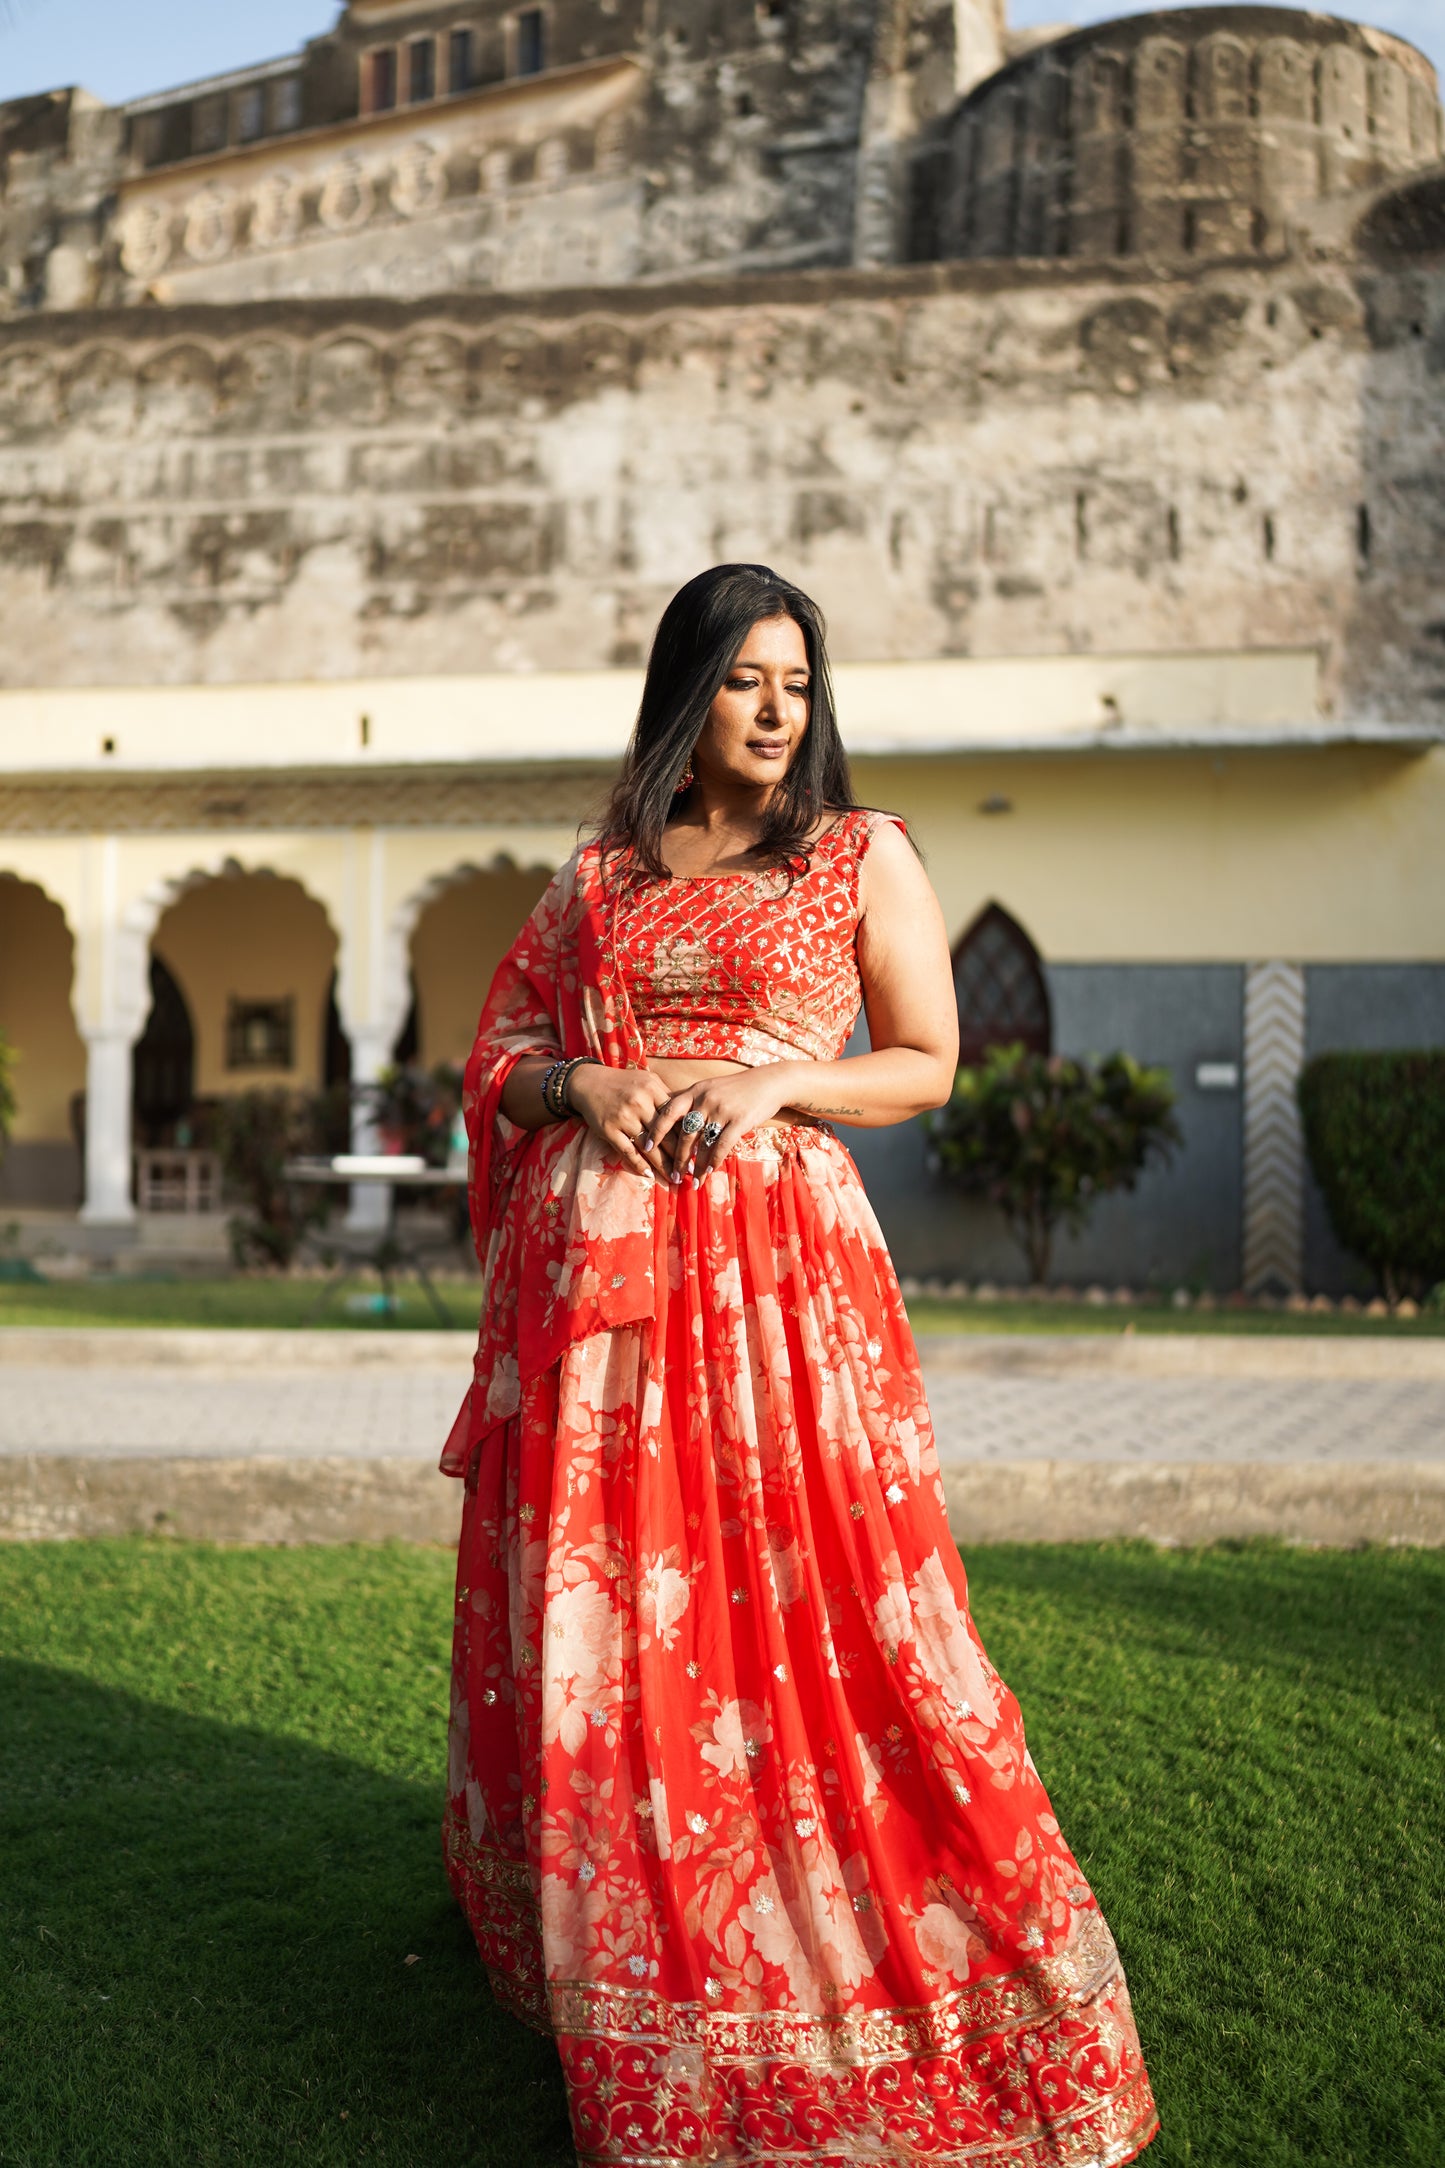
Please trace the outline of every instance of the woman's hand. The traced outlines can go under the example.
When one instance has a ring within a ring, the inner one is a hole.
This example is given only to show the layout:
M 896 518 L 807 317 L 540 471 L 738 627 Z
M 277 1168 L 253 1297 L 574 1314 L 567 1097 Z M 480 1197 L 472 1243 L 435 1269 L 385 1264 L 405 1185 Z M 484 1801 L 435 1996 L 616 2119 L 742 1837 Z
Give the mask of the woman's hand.
M 798 1086 L 798 1064 L 769 1064 L 714 1076 L 675 1092 L 663 1113 L 651 1123 L 651 1135 L 661 1149 L 653 1156 L 665 1178 L 697 1180 L 724 1161 L 742 1136 L 790 1105 Z M 682 1123 L 690 1115 L 703 1117 L 697 1128 L 684 1134 Z M 707 1141 L 714 1124 L 719 1126 L 711 1142 Z
M 639 1143 L 655 1131 L 657 1116 L 673 1102 L 666 1086 L 658 1076 L 645 1069 L 615 1069 L 589 1062 L 573 1070 L 566 1090 L 570 1106 L 598 1139 L 604 1142 L 635 1172 L 655 1177 L 663 1173 L 663 1157 L 656 1149 L 644 1150 Z

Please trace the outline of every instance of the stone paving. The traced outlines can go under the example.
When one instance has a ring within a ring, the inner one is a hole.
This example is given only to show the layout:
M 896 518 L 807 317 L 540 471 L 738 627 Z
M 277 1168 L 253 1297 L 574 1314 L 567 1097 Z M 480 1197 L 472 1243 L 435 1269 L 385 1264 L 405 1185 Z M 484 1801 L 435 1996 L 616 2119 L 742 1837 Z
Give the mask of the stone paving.
M 1125 1344 L 1117 1337 L 979 1335 L 920 1342 L 942 1458 L 967 1463 L 1031 1460 L 1190 1462 L 1445 1460 L 1445 1342 L 1306 1343 L 1183 1338 Z M 160 1335 L 129 1336 L 123 1349 L 106 1335 L 74 1335 L 61 1360 L 35 1360 L 43 1342 L 34 1333 L 12 1351 L 0 1333 L 0 1454 L 346 1457 L 362 1460 L 435 1458 L 467 1385 L 471 1348 L 468 1336 L 431 1334 L 348 1345 L 336 1335 L 248 1335 L 232 1360 L 223 1334 L 195 1335 L 183 1351 Z M 1204 1374 L 1159 1375 L 1182 1363 Z
M 932 1371 L 928 1378 L 930 1404 L 944 1461 L 1072 1460 L 1177 1463 L 1224 1462 L 1445 1460 L 1445 1376 L 1438 1382 L 1407 1381 L 1111 1378 L 1006 1379 Z

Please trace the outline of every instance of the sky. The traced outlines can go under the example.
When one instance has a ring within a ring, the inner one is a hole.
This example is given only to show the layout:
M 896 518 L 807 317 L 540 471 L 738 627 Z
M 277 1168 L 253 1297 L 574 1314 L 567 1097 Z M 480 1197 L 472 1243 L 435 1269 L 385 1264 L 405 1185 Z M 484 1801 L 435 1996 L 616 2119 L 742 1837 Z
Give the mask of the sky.
M 0 0 L 0 100 L 78 82 L 110 104 L 178 85 L 199 77 L 284 55 L 332 24 L 338 11 L 337 0 L 248 0 L 240 7 L 227 0 L 140 0 L 140 4 L 121 8 L 114 0 Z M 1357 0 L 1339 12 L 1393 31 L 1421 47 L 1445 77 L 1445 0 Z M 1010 0 L 1010 19 L 1018 26 L 1061 21 L 1082 25 L 1142 10 L 1119 0 Z

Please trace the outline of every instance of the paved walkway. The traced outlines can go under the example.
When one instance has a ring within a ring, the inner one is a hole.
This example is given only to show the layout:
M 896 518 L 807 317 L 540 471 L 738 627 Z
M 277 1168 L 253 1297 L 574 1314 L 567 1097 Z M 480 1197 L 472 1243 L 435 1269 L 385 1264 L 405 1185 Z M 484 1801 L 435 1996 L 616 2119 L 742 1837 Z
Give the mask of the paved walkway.
M 1445 1342 L 1168 1338 L 981 1335 L 926 1339 L 921 1344 L 940 1452 L 947 1463 L 1048 1459 L 1189 1462 L 1445 1459 Z M 0 1333 L 0 1454 L 258 1456 L 435 1459 L 469 1379 L 470 1336 L 426 1333 L 395 1337 L 244 1333 L 165 1334 L 65 1333 L 53 1349 L 41 1332 Z
M 921 1347 L 955 1526 L 979 1539 L 985 1535 L 1144 1533 L 1178 1541 L 1214 1533 L 1275 1533 L 1307 1540 L 1445 1540 L 1445 1341 L 1167 1336 L 976 1335 L 925 1340 Z M 42 1332 L 0 1330 L 0 1533 L 31 1535 L 141 1526 L 278 1539 L 392 1532 L 444 1539 L 455 1528 L 456 1489 L 434 1475 L 436 1457 L 468 1382 L 471 1341 L 460 1334 Z

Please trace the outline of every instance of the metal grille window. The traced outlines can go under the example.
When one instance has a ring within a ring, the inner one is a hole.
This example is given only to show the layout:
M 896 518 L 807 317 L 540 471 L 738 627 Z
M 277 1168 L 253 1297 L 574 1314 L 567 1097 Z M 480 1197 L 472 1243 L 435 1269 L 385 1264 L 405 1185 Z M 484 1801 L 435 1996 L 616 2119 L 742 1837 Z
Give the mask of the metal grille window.
M 226 1066 L 228 1070 L 265 1069 L 290 1069 L 293 1065 L 294 1031 L 294 1000 L 248 1001 L 231 997 L 228 1003 L 226 1030 Z
M 1051 1015 L 1047 988 L 1037 951 L 1020 926 L 996 904 L 990 904 L 977 918 L 954 953 L 954 981 L 960 1021 L 960 1064 L 977 1064 L 990 1047 L 1018 1042 L 1031 1052 L 1048 1053 L 1051 1048 Z
M 448 45 L 448 90 L 454 94 L 466 91 L 471 86 L 472 66 L 472 41 L 470 28 L 457 28 L 450 33 Z
M 238 93 L 236 103 L 236 129 L 238 141 L 244 143 L 254 141 L 263 135 L 265 127 L 265 91 L 262 85 L 254 83 Z
M 518 76 L 534 75 L 543 71 L 545 66 L 545 27 L 544 12 L 540 7 L 522 10 L 514 19 L 514 74 Z
M 213 95 L 198 100 L 193 110 L 192 139 L 194 152 L 201 155 L 214 152 L 225 147 L 227 136 L 227 110 L 224 96 Z
M 300 127 L 302 118 L 302 83 L 299 75 L 281 77 L 272 87 L 272 128 L 279 133 L 288 132 Z
M 365 71 L 366 94 L 365 110 L 371 114 L 392 110 L 397 103 L 397 52 L 395 47 L 380 47 L 366 56 Z
M 412 40 L 407 47 L 407 87 L 408 101 L 412 103 L 424 102 L 434 98 L 436 89 L 436 47 L 434 38 L 425 37 Z

